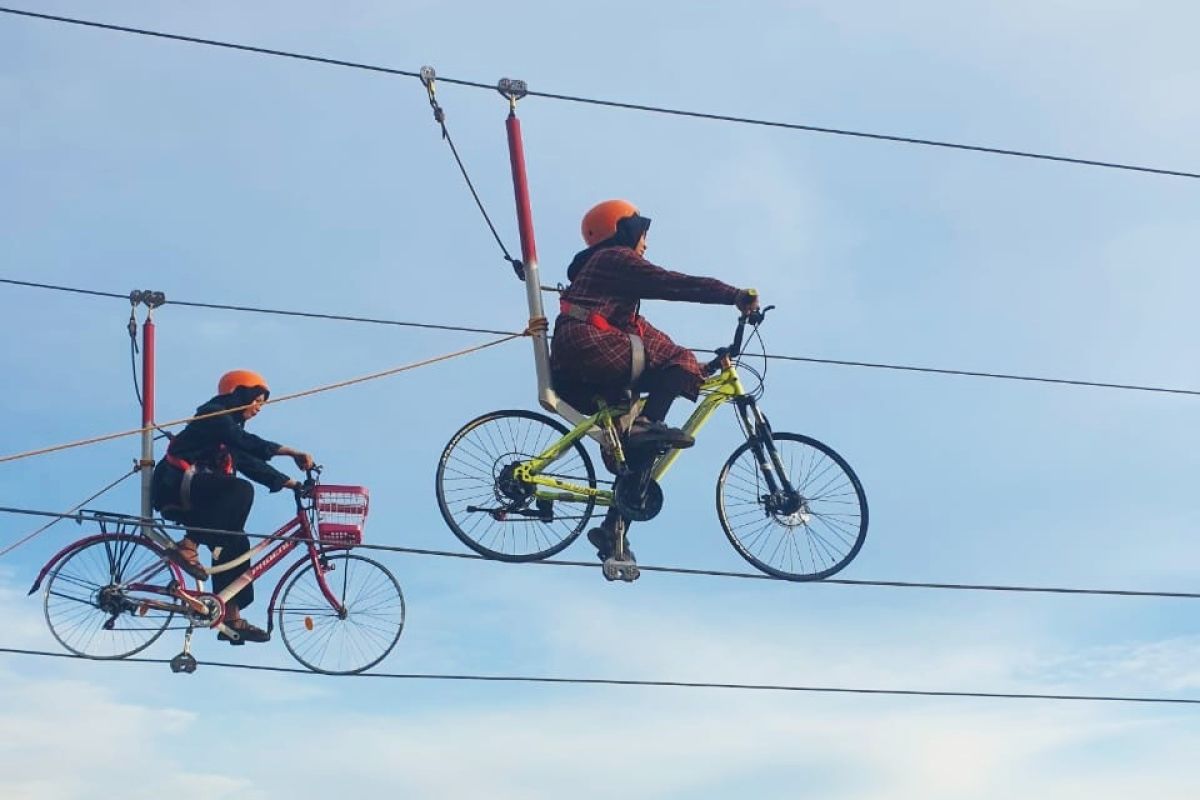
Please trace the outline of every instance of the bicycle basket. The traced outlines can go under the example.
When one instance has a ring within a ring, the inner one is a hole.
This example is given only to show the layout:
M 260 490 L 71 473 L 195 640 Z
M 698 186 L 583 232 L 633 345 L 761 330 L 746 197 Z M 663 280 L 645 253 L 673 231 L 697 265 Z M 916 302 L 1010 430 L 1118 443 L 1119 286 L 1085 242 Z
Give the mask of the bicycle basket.
M 314 503 L 317 514 L 318 538 L 322 544 L 330 546 L 353 546 L 361 543 L 363 529 L 369 506 L 369 496 L 367 488 L 362 486 L 318 485 L 314 491 Z

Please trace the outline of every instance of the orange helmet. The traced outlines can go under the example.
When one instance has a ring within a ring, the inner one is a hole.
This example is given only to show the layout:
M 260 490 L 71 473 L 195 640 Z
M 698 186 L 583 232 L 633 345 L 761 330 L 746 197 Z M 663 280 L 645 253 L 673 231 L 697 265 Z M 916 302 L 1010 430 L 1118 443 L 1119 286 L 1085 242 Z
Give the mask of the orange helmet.
M 625 200 L 616 199 L 604 201 L 594 206 L 584 215 L 581 226 L 581 231 L 586 244 L 590 247 L 613 237 L 618 233 L 618 224 L 623 220 L 632 218 L 644 221 L 634 233 L 639 237 L 649 226 L 649 219 L 641 216 L 636 206 Z
M 228 394 L 242 387 L 262 389 L 263 393 L 269 396 L 269 387 L 263 376 L 256 372 L 248 370 L 232 370 L 221 377 L 218 384 L 218 395 Z

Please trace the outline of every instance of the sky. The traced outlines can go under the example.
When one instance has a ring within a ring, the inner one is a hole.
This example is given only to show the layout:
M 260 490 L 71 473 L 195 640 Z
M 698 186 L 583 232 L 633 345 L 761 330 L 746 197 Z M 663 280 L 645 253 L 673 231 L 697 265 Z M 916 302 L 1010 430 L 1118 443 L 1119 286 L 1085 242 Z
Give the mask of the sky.
M 687 798 L 821 798 L 1196 797 L 1200 723 L 1187 706 L 339 679 L 220 670 L 205 659 L 294 667 L 280 641 L 236 650 L 198 633 L 196 674 L 177 677 L 161 666 L 0 656 L 0 797 L 43 800 L 90 797 L 280 798 L 328 795 Z M 661 265 L 757 288 L 776 310 L 762 332 L 772 353 L 1195 388 L 1197 187 L 1186 179 L 660 116 L 529 98 L 520 104 L 543 282 L 564 282 L 583 212 L 598 199 L 628 197 L 654 220 L 647 256 Z M 104 290 L 161 289 L 169 299 L 277 307 L 503 329 L 524 327 L 525 297 L 474 207 L 416 80 L 0 16 L 0 276 Z M 479 80 L 522 78 L 535 90 L 1198 171 L 1200 112 L 1191 100 L 1200 65 L 1193 39 L 1200 11 L 1182 2 L 844 3 L 473 3 L 96 3 L 47 0 L 24 8 L 133 26 Z M 405 633 L 379 669 L 943 690 L 1200 697 L 1200 638 L 1188 600 L 942 592 L 644 574 L 635 585 L 608 584 L 595 572 L 384 554 L 409 603 Z M 1194 484 L 1200 453 L 1191 397 L 772 362 L 762 406 L 777 429 L 812 435 L 837 449 L 860 474 L 872 509 L 866 545 L 841 578 L 1194 591 L 1200 566 Z M 368 542 L 462 550 L 437 511 L 432 478 L 443 445 L 469 418 L 498 409 L 537 406 L 529 344 L 520 340 L 453 362 L 266 409 L 251 429 L 317 455 L 329 480 L 371 487 Z M 3 454 L 137 426 L 122 302 L 2 286 Z M 283 394 L 475 345 L 487 336 L 248 315 L 167 305 L 158 312 L 159 419 L 182 417 L 208 398 L 222 371 L 253 367 Z M 667 478 L 662 516 L 632 531 L 642 563 L 748 570 L 722 535 L 712 503 L 716 475 L 739 435 L 729 413 L 719 415 Z M 497 94 L 441 83 L 437 93 L 456 143 L 509 248 L 518 247 L 503 122 L 508 107 Z M 138 445 L 130 438 L 0 466 L 0 506 L 66 509 L 128 469 Z M 1 646 L 57 650 L 28 587 L 43 562 L 86 530 L 65 523 L 0 560 Z M 735 319 L 728 308 L 648 302 L 646 316 L 689 346 L 725 345 Z M 272 530 L 290 513 L 288 497 L 259 492 L 249 529 Z M 95 505 L 136 513 L 132 480 Z M 0 545 L 29 532 L 38 520 L 4 516 Z M 181 642 L 170 633 L 146 655 L 170 658 Z M 563 557 L 591 558 L 583 540 Z

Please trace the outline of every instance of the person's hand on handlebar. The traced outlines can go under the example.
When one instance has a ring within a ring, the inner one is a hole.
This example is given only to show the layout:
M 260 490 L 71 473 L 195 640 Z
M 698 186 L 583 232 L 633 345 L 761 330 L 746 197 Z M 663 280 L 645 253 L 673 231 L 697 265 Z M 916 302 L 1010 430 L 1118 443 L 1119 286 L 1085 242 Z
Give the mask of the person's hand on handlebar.
M 288 456 L 292 457 L 297 467 L 304 470 L 311 469 L 314 465 L 314 460 L 311 454 L 286 446 L 281 446 L 276 454 Z
M 759 297 L 756 289 L 745 289 L 740 292 L 735 302 L 736 306 L 743 316 L 759 311 Z

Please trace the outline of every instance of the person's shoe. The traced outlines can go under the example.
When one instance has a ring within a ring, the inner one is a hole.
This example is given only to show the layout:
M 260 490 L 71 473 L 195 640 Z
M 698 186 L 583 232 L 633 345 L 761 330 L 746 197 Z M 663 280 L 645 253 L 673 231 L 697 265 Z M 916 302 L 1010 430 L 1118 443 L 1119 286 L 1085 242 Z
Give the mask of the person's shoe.
M 198 580 L 206 580 L 208 576 L 208 571 L 200 560 L 196 543 L 185 536 L 174 548 L 166 551 L 168 558 L 192 577 Z
M 597 550 L 597 557 L 602 562 L 618 556 L 615 545 L 615 532 L 603 526 L 589 530 L 587 536 L 589 541 Z M 636 561 L 633 551 L 629 548 L 628 534 L 625 536 L 625 558 L 619 560 L 632 562 Z
M 597 527 L 589 530 L 587 534 L 588 541 L 596 548 L 598 559 L 602 562 L 611 557 L 613 553 L 613 532 L 604 527 Z
M 669 427 L 661 422 L 651 421 L 644 417 L 638 417 L 630 427 L 627 437 L 628 446 L 632 447 L 654 445 L 663 445 L 679 449 L 689 448 L 695 444 L 695 439 L 689 434 L 678 428 Z
M 222 632 L 218 633 L 217 640 L 228 641 L 231 645 L 238 646 L 248 641 L 258 643 L 270 641 L 270 634 L 265 630 L 251 624 L 243 618 L 225 622 L 225 625 L 237 632 L 240 638 L 234 639 Z

